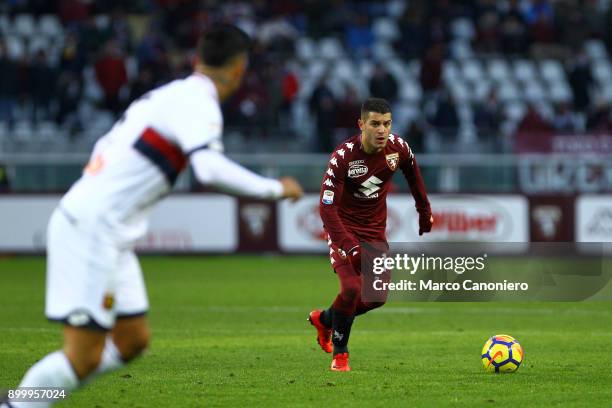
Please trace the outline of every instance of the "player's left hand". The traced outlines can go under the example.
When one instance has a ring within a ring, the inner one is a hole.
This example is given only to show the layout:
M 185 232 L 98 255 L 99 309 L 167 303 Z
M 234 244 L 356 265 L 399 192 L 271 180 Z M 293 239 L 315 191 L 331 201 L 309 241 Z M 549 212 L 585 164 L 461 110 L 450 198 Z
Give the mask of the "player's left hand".
M 352 248 L 347 251 L 341 250 L 343 249 L 338 249 L 338 253 L 339 253 L 341 258 L 348 260 L 351 265 L 356 272 L 360 273 L 361 269 L 361 250 L 358 244 Z
M 361 272 L 361 248 L 358 246 L 356 246 L 352 248 L 347 252 L 347 257 L 353 267 L 354 270 L 359 273 Z
M 419 236 L 421 236 L 425 233 L 427 233 L 431 231 L 434 222 L 433 215 L 430 213 L 423 213 L 419 214 Z

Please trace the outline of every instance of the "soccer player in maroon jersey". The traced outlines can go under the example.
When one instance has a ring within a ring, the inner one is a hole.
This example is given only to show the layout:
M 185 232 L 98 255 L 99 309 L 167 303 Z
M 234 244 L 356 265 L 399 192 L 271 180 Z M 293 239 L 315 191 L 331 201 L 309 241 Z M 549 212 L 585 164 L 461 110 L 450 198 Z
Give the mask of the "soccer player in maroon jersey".
M 340 291 L 329 309 L 311 311 L 309 321 L 317 330 L 317 342 L 326 353 L 334 352 L 331 369 L 335 371 L 350 371 L 347 346 L 354 317 L 365 313 L 384 304 L 386 299 L 386 293 L 377 299 L 363 298 L 364 277 L 361 271 L 361 257 L 364 251 L 360 243 L 380 242 L 387 249 L 386 236 L 386 198 L 395 170 L 401 170 L 408 183 L 415 201 L 419 220 L 419 235 L 431 231 L 433 219 L 423 180 L 413 153 L 405 140 L 391 133 L 392 116 L 390 106 L 384 99 L 370 98 L 363 103 L 358 123 L 361 133 L 340 144 L 332 154 L 323 178 L 320 196 L 320 213 L 328 239 L 331 264 L 340 281 Z

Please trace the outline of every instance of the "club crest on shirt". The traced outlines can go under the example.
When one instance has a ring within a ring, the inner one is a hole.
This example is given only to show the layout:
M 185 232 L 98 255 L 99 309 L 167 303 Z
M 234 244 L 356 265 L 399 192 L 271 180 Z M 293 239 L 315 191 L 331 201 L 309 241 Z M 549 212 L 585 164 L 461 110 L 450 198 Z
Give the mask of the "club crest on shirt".
M 111 294 L 108 293 L 104 295 L 103 300 L 103 308 L 107 310 L 109 310 L 113 308 L 114 304 L 114 296 Z
M 395 171 L 398 165 L 399 161 L 399 153 L 395 152 L 397 153 L 387 154 L 386 157 L 386 161 L 389 168 L 393 171 Z

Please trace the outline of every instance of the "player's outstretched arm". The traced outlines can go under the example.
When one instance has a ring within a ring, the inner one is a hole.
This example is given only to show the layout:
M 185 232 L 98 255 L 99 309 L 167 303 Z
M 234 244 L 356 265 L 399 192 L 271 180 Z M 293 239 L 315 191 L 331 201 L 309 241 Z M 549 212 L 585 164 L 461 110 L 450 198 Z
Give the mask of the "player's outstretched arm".
M 413 197 L 415 201 L 415 206 L 419 216 L 419 235 L 430 232 L 434 221 L 429 200 L 428 199 L 424 181 L 415 157 L 410 149 L 406 158 L 401 165 L 401 169 L 409 185 Z
M 191 155 L 191 162 L 197 179 L 203 184 L 212 186 L 230 194 L 269 199 L 289 198 L 295 201 L 303 195 L 302 187 L 296 180 L 290 177 L 286 177 L 279 180 L 263 177 L 241 166 L 216 150 L 198 150 Z

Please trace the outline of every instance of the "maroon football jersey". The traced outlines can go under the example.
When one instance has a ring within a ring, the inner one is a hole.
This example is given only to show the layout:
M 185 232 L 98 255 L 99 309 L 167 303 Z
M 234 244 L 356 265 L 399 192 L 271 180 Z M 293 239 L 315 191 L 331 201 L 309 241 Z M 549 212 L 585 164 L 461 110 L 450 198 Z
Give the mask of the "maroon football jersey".
M 398 169 L 402 171 L 410 187 L 418 212 L 430 212 L 430 206 L 422 178 L 414 156 L 407 142 L 395 135 L 391 134 L 385 148 L 380 152 L 372 154 L 365 153 L 361 144 L 361 136 L 357 135 L 340 144 L 332 154 L 323 178 L 320 196 L 320 212 L 326 232 L 334 245 L 347 251 L 362 242 L 386 241 L 386 224 L 387 214 L 386 199 L 391 183 L 392 176 Z

